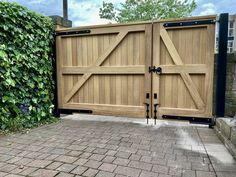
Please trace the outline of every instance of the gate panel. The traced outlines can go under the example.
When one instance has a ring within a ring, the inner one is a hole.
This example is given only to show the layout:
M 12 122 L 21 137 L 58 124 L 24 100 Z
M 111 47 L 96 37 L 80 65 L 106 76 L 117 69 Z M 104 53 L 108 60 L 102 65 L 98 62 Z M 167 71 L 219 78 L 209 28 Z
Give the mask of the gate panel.
M 161 23 L 154 23 L 153 36 L 153 66 L 159 67 L 163 70 L 161 74 L 157 74 L 153 73 L 153 95 L 157 92 L 158 98 L 156 100 L 153 96 L 153 103 L 159 103 L 158 115 L 160 117 L 164 115 L 179 116 L 201 117 L 205 117 L 207 118 L 212 117 L 212 105 L 213 83 L 214 49 L 214 35 L 215 33 L 214 24 L 209 24 L 181 26 L 182 22 L 179 26 L 169 27 L 164 27 L 166 22 Z M 201 19 L 204 20 L 214 20 L 214 18 L 209 19 Z
M 148 72 L 148 68 L 151 64 L 151 49 L 152 25 L 147 23 L 145 24 L 97 26 L 86 28 L 73 28 L 65 30 L 58 30 L 57 32 L 62 35 L 57 36 L 57 58 L 59 109 L 71 109 L 92 110 L 94 114 L 115 115 L 135 117 L 144 117 L 145 113 L 145 109 L 143 103 L 146 102 L 145 97 L 145 93 L 151 93 L 151 77 Z M 77 31 L 86 30 L 90 30 L 90 33 L 84 34 L 78 34 L 66 35 L 63 32 Z

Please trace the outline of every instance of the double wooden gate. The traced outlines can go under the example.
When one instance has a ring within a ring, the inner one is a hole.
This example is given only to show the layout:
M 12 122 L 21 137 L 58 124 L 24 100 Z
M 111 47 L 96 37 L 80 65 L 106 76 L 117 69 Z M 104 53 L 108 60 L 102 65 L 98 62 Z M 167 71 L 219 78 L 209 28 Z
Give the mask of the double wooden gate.
M 161 21 L 150 23 L 120 24 L 116 25 L 92 26 L 77 28 L 61 29 L 57 30 L 56 44 L 57 48 L 57 69 L 58 103 L 59 109 L 90 110 L 95 114 L 135 117 L 145 117 L 146 113 L 146 107 L 144 103 L 148 104 L 150 109 L 149 113 L 150 117 L 154 116 L 154 111 L 157 110 L 158 117 L 165 115 L 201 117 L 212 118 L 213 67 L 214 57 L 215 26 L 214 23 L 215 17 L 208 17 L 181 19 L 173 21 Z

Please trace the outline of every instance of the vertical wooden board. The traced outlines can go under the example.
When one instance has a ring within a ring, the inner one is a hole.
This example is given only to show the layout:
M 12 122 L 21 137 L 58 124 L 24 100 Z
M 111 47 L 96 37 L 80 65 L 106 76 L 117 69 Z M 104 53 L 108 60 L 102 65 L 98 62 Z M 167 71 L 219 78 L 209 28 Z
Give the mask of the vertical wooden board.
M 177 96 L 178 90 L 178 76 L 177 74 L 173 74 L 172 77 L 172 87 L 171 91 L 172 90 L 171 94 L 172 98 L 172 100 L 171 104 L 173 108 L 177 108 L 178 102 L 178 94 Z
M 121 79 L 121 104 L 123 105 L 127 105 L 128 103 L 128 93 L 127 95 L 128 88 L 127 75 L 120 75 Z M 128 50 L 127 52 L 128 46 L 128 36 L 122 41 L 121 50 L 121 66 L 127 66 L 128 60 Z M 128 35 L 130 35 L 129 33 Z
M 141 32 L 139 33 L 140 43 L 139 48 L 140 54 L 139 65 L 144 65 L 145 67 L 146 61 L 144 60 L 150 61 L 152 56 L 152 42 L 151 44 L 152 38 L 152 27 L 146 25 L 145 29 L 145 33 Z M 145 106 L 142 104 L 146 101 L 146 87 L 144 90 L 145 85 L 143 82 L 143 78 L 144 78 L 146 74 L 146 72 L 144 76 L 139 74 L 139 106 Z M 151 95 L 151 80 L 150 75 L 148 72 L 149 77 L 147 77 L 145 78 L 149 80 L 149 84 L 145 86 L 148 87 L 147 90 L 149 90 L 149 91 Z M 150 63 L 151 65 L 151 62 Z
M 105 84 L 104 82 L 105 88 L 105 102 L 103 103 L 107 104 L 110 104 L 110 77 L 109 75 L 105 75 Z M 104 39 L 104 50 L 105 50 L 109 47 L 110 41 L 110 37 L 111 36 L 108 35 L 104 36 L 103 41 Z M 106 59 L 102 66 L 110 66 L 110 60 L 108 59 Z
M 132 33 L 130 33 L 127 38 L 128 38 L 128 47 L 127 45 L 128 51 L 128 58 L 127 65 L 130 66 L 134 65 L 134 59 L 133 46 L 134 48 L 133 43 L 133 38 L 134 34 Z M 127 93 L 128 92 L 127 104 L 129 105 L 133 105 L 134 103 L 133 104 L 133 99 L 134 99 L 132 95 L 133 95 L 134 86 L 133 85 L 133 75 L 128 75 L 127 81 L 128 83 L 127 87 L 128 87 Z
M 78 56 L 77 61 L 78 59 L 77 64 L 77 65 L 81 67 L 83 66 L 83 54 L 82 41 L 82 37 L 76 37 L 77 41 L 77 58 Z M 79 91 L 78 89 L 76 96 L 79 103 L 83 103 L 84 101 L 84 95 L 82 89 L 80 89 Z M 83 76 L 78 76 L 78 80 L 79 79 Z
M 193 46 L 192 55 L 192 59 L 191 63 L 194 64 L 201 64 L 201 52 L 202 46 L 200 46 L 200 34 L 202 30 L 202 28 L 196 29 L 198 28 L 192 30 L 192 48 Z M 198 46 L 197 48 L 195 47 Z
M 122 97 L 122 92 L 121 81 L 121 77 L 120 75 L 116 75 L 116 103 L 117 105 L 121 105 L 122 101 L 121 99 Z M 116 54 L 116 66 L 121 66 L 121 49 L 122 43 L 119 43 L 121 44 L 117 47 Z
M 208 71 L 205 78 L 205 85 L 206 105 L 205 114 L 209 116 L 212 116 L 212 112 L 213 92 L 213 83 L 214 65 L 214 48 L 215 30 L 215 26 L 213 25 L 208 25 L 207 28 L 207 35 L 206 40 L 208 45 L 207 46 L 206 58 L 207 57 L 206 63 L 208 67 Z
M 133 39 L 134 46 L 133 50 L 134 56 L 134 65 L 139 65 L 140 61 L 140 51 L 138 50 L 140 45 L 140 33 L 136 33 Z M 138 107 L 140 100 L 140 91 L 139 84 L 140 86 L 139 82 L 140 80 L 138 75 L 136 75 L 133 80 L 133 84 L 134 88 L 135 88 L 133 93 L 134 101 L 134 105 L 137 105 Z
M 94 103 L 97 104 L 99 103 L 99 80 L 97 75 L 95 75 L 93 76 L 94 84 Z M 94 62 L 99 56 L 98 40 L 98 36 L 93 36 L 93 57 L 94 61 L 93 59 Z
M 65 66 L 72 66 L 72 42 L 71 38 L 66 38 L 66 53 Z M 70 75 L 66 77 L 65 80 L 65 85 L 67 93 L 72 89 L 73 85 L 73 77 Z M 72 99 L 69 101 L 72 102 Z
M 89 66 L 88 65 L 88 56 L 87 41 L 87 36 L 83 36 L 82 39 L 82 61 L 83 67 Z M 89 90 L 88 86 L 88 82 L 85 82 L 83 86 L 79 89 L 81 89 L 81 92 L 83 92 L 83 101 L 84 103 L 88 103 L 88 94 L 89 96 L 88 88 Z
M 72 66 L 77 66 L 77 39 L 75 38 L 70 39 L 72 40 Z M 78 76 L 76 75 L 72 75 L 73 81 L 73 85 L 72 83 L 73 87 L 78 80 Z M 73 98 L 72 97 L 72 102 L 74 103 L 78 102 L 77 97 L 75 94 Z
M 110 104 L 111 104 L 115 105 L 116 103 L 116 75 L 110 75 L 110 90 L 111 88 L 110 93 Z M 110 64 L 109 62 L 110 66 L 116 66 L 116 51 L 118 50 L 114 50 L 110 56 L 109 58 Z M 110 43 L 113 43 L 115 40 L 115 35 L 112 35 L 110 38 Z
M 87 66 L 91 66 L 93 62 L 93 52 L 90 51 L 93 51 L 93 38 L 94 37 L 90 36 L 88 37 L 87 38 L 87 45 L 88 61 Z M 88 103 L 93 103 L 94 101 L 94 78 L 92 75 L 88 81 L 87 80 L 88 84 Z
M 56 94 L 58 101 L 58 108 L 61 108 L 63 104 L 64 96 L 64 85 L 63 85 L 64 83 L 62 74 L 61 70 L 62 64 L 63 66 L 62 57 L 63 53 L 62 48 L 62 40 L 60 36 L 59 36 L 57 37 L 56 38 L 56 57 L 57 55 L 56 61 L 57 77 L 57 96 Z
M 160 28 L 160 24 L 158 23 L 154 23 L 153 26 L 153 32 L 152 39 L 153 37 L 152 46 L 152 61 L 149 63 L 153 66 L 160 66 L 161 62 L 161 52 L 162 44 L 161 46 Z M 150 101 L 151 105 L 158 104 L 159 104 L 159 107 L 163 105 L 162 104 L 163 94 L 164 94 L 161 89 L 161 76 L 156 74 L 152 74 L 150 73 L 149 77 L 152 77 L 151 82 L 151 99 Z M 151 110 L 151 116 L 152 116 L 154 108 L 152 105 Z M 154 94 L 157 94 L 157 99 L 154 99 Z M 161 93 L 162 95 L 159 94 Z M 146 84 L 148 84 L 147 82 Z
M 119 45 L 121 45 L 122 41 L 116 48 L 116 49 L 112 51 L 110 55 L 107 57 L 107 61 L 109 61 L 110 66 L 116 66 L 116 54 L 117 52 L 115 51 L 119 50 L 118 47 L 119 49 Z M 116 40 L 116 38 L 118 34 L 110 34 L 109 37 L 109 43 L 111 44 L 115 42 Z
M 208 51 L 206 51 L 210 48 L 208 48 L 210 44 L 211 45 L 210 43 L 212 43 L 211 41 L 207 41 L 208 36 L 207 33 L 207 28 L 205 28 L 199 32 L 200 36 L 199 46 L 201 46 L 201 53 L 199 62 L 202 64 L 207 64 L 208 66 L 209 62 L 208 64 L 207 62 L 210 57 L 207 56 Z M 216 32 L 212 32 L 214 36 L 215 33 Z M 213 52 L 211 51 L 214 56 L 214 50 Z M 210 63 L 213 64 L 215 63 Z M 211 33 L 210 35 L 212 35 Z
M 97 75 L 99 82 L 99 102 L 100 104 L 104 104 L 105 102 L 105 79 L 104 75 Z M 104 44 L 104 35 L 100 35 L 102 36 L 99 36 L 98 41 L 98 55 L 101 56 L 105 49 Z

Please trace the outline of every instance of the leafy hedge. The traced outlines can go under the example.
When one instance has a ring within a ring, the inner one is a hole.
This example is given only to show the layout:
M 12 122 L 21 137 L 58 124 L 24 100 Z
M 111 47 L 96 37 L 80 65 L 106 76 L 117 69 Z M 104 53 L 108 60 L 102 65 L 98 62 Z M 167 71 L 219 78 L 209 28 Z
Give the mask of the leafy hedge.
M 51 56 L 50 58 L 53 36 L 54 26 L 50 18 L 40 15 L 21 6 L 16 3 L 12 3 L 0 1 L 0 80 L 0 130 L 18 130 L 24 128 L 29 128 L 54 119 L 51 113 L 53 108 L 52 101 L 53 97 L 52 93 L 53 86 Z

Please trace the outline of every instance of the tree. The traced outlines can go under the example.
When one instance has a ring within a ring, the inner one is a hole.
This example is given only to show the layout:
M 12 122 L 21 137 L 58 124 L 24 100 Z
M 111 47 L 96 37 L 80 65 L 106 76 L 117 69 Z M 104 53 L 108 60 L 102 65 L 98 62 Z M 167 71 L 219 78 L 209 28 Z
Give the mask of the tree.
M 114 5 L 113 3 L 109 3 L 103 2 L 103 6 L 100 9 L 99 14 L 100 18 L 108 19 L 109 20 L 113 20 L 120 23 L 122 22 L 141 21 L 153 20 L 169 18 L 178 18 L 183 17 L 190 16 L 193 11 L 197 6 L 195 0 L 126 0 L 125 3 L 120 3 L 119 7 Z

